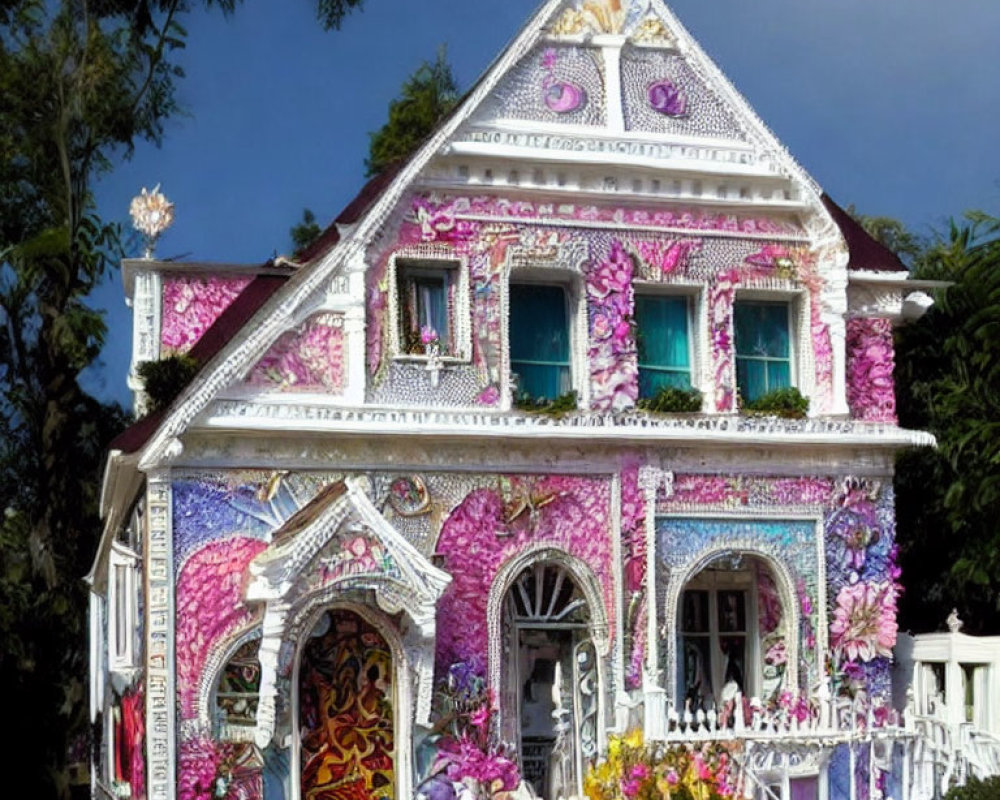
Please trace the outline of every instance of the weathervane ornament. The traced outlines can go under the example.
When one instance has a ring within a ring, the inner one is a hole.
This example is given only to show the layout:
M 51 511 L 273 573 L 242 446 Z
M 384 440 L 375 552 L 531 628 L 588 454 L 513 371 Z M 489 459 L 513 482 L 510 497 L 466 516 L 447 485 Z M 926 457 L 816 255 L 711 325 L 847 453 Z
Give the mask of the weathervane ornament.
M 133 198 L 130 205 L 130 215 L 132 219 L 134 228 L 142 233 L 145 239 L 145 247 L 144 258 L 151 260 L 157 239 L 172 223 L 174 218 L 174 206 L 159 190 L 159 183 L 150 191 L 143 187 L 140 194 Z

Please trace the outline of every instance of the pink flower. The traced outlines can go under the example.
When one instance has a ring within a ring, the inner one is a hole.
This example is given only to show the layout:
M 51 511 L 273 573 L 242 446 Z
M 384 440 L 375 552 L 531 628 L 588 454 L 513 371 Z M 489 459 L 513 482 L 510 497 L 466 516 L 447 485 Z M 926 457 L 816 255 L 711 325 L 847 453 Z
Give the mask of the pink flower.
M 490 715 L 490 708 L 486 705 L 482 705 L 473 712 L 472 713 L 469 718 L 470 723 L 475 726 L 481 728 L 488 723 Z
M 426 345 L 437 341 L 439 337 L 438 333 L 432 326 L 426 325 L 421 327 L 420 332 L 420 338 L 422 343 Z
M 666 779 L 667 783 L 671 786 L 676 786 L 679 782 L 679 777 L 677 773 L 674 769 L 669 769 L 666 775 Z
M 639 780 L 631 779 L 621 781 L 621 790 L 624 795 L 629 798 L 633 798 L 637 796 L 641 787 L 641 783 Z
M 784 640 L 780 640 L 769 647 L 765 655 L 765 662 L 772 665 L 777 666 L 787 664 L 788 656 Z
M 888 582 L 876 583 L 860 583 L 842 588 L 838 594 L 831 631 L 831 642 L 834 648 L 842 653 L 849 660 L 869 661 L 880 656 L 891 657 L 897 634 L 896 611 L 896 586 Z
M 476 403 L 480 405 L 491 406 L 496 405 L 499 400 L 499 389 L 494 385 L 490 385 L 483 389 L 476 397 Z
M 650 776 L 650 769 L 645 763 L 638 763 L 631 769 L 630 777 L 640 781 Z

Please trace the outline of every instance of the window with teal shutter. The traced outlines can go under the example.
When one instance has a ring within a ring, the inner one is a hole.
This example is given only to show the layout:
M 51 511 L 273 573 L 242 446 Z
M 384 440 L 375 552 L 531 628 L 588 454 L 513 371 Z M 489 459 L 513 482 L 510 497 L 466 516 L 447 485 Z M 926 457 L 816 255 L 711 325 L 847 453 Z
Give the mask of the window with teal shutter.
M 691 389 L 691 362 L 689 332 L 689 299 L 683 296 L 651 295 L 637 295 L 635 299 L 635 316 L 639 374 L 639 397 L 651 397 L 664 388 Z
M 528 394 L 533 398 L 546 398 L 550 400 L 571 391 L 570 354 L 567 298 L 565 289 L 560 286 L 521 284 L 511 284 L 510 289 L 509 340 L 511 372 L 518 376 L 518 392 Z
M 739 301 L 734 304 L 734 323 L 737 383 L 742 399 L 746 402 L 752 402 L 762 395 L 774 390 L 791 386 L 791 355 L 789 303 L 781 302 Z

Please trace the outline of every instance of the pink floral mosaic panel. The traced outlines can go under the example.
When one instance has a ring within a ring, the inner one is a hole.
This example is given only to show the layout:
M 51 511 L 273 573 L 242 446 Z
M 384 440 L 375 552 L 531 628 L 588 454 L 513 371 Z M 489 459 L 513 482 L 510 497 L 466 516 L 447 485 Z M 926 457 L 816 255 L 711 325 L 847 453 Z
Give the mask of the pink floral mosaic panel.
M 891 320 L 886 319 L 853 318 L 847 322 L 847 398 L 852 417 L 863 420 L 892 423 L 896 421 L 896 404 L 894 388 L 894 346 Z
M 323 313 L 312 317 L 296 329 L 284 333 L 251 371 L 247 382 L 252 386 L 286 392 L 322 392 L 341 395 L 345 387 L 347 370 L 343 314 Z
M 164 356 L 187 352 L 253 279 L 249 276 L 218 277 L 165 276 L 163 280 L 161 311 L 161 349 Z

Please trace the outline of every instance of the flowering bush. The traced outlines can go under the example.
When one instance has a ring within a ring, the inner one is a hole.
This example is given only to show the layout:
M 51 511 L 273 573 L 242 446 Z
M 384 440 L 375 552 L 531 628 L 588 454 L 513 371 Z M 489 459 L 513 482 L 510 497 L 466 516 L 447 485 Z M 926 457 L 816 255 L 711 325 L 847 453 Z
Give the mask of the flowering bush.
M 447 730 L 438 743 L 438 755 L 430 782 L 439 782 L 442 774 L 451 782 L 464 784 L 475 796 L 488 798 L 501 791 L 513 791 L 521 780 L 515 760 L 506 753 L 504 745 L 499 742 L 494 721 L 496 713 L 495 700 L 492 692 L 486 689 L 484 679 L 466 663 L 456 663 L 449 669 L 448 676 L 439 688 L 438 695 L 443 724 L 447 726 Z
M 236 758 L 235 744 L 218 742 L 205 734 L 181 741 L 179 759 L 180 774 L 178 782 L 178 797 L 182 800 L 219 800 L 227 796 L 232 778 L 232 773 Z
M 721 800 L 735 795 L 733 762 L 728 745 L 709 743 L 699 746 L 684 744 L 668 746 L 660 743 L 644 744 L 641 731 L 636 730 L 623 737 L 610 736 L 607 759 L 590 769 L 584 781 L 584 792 L 590 800 L 687 800 Z

